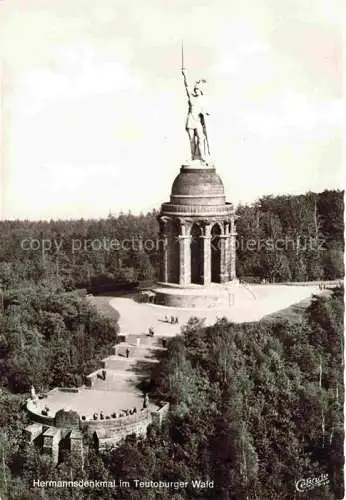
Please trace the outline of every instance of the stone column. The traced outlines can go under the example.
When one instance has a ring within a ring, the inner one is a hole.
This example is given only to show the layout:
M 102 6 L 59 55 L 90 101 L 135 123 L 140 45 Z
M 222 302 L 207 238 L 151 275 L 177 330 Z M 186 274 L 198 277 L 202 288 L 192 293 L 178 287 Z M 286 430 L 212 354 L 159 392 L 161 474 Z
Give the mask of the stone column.
M 206 285 L 211 283 L 211 228 L 210 224 L 205 225 L 204 233 L 201 237 L 203 240 L 203 284 Z
M 167 221 L 169 219 L 163 218 L 158 218 L 160 227 L 159 238 L 160 263 L 160 281 L 164 282 L 168 282 L 168 236 L 166 231 Z
M 228 281 L 228 272 L 226 264 L 227 264 L 226 257 L 226 242 L 228 237 L 225 235 L 220 235 L 220 283 L 224 283 Z
M 233 217 L 231 221 L 230 232 L 230 257 L 229 278 L 231 281 L 236 280 L 236 238 L 237 234 L 235 226 L 234 218 Z
M 227 276 L 225 276 L 225 282 L 230 280 L 231 262 L 231 243 L 230 228 L 230 224 L 227 222 L 225 225 L 225 268 Z
M 191 250 L 190 246 L 191 242 L 191 237 L 189 233 L 189 226 L 185 223 L 181 223 L 181 233 L 179 236 L 179 250 L 180 254 L 179 271 L 179 284 L 183 286 L 188 286 L 191 282 Z
M 161 274 L 160 279 L 165 283 L 169 282 L 168 281 L 168 237 L 166 233 L 162 233 L 160 239 L 160 244 L 163 245 L 162 251 L 161 254 Z

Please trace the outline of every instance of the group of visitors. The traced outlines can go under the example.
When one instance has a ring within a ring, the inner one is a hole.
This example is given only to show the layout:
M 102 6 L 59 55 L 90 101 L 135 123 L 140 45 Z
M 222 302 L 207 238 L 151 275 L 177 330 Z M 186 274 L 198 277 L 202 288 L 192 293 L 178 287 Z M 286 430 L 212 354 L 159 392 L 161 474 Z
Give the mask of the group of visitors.
M 119 418 L 132 415 L 137 413 L 137 407 L 133 407 L 135 408 L 122 410 L 118 413 L 115 412 L 110 415 L 112 416 L 105 416 L 103 410 L 102 412 L 101 410 L 99 415 L 96 411 L 93 415 L 93 420 L 98 420 L 100 417 L 100 420 L 108 419 L 113 418 Z
M 168 317 L 167 314 L 164 319 L 165 322 L 172 324 L 178 324 L 179 322 L 178 316 L 172 316 Z
M 147 303 L 155 303 L 155 293 L 149 290 L 142 290 L 138 296 L 138 299 L 136 299 L 140 302 Z
M 44 409 L 42 409 L 41 414 L 44 416 L 48 416 L 49 410 L 49 409 L 46 405 Z

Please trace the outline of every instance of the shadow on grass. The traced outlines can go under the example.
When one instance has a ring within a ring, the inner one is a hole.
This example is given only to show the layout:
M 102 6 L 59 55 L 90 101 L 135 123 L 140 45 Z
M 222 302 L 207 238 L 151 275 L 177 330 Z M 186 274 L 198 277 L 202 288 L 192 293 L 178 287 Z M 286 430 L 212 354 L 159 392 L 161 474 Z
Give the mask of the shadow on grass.
M 152 390 L 154 383 L 155 378 L 155 374 L 162 360 L 166 358 L 167 354 L 166 349 L 154 349 L 150 358 L 148 355 L 147 358 L 157 361 L 155 362 L 142 360 L 138 360 L 135 365 L 131 366 L 131 371 L 136 375 L 136 379 L 129 382 L 134 388 L 143 392 L 144 393 L 148 393 Z
M 99 313 L 113 320 L 118 322 L 120 315 L 118 311 L 109 304 L 109 301 L 113 298 L 110 294 L 106 296 L 93 296 L 88 299 L 90 303 L 94 305 Z
M 313 295 L 312 297 L 308 297 L 284 309 L 275 312 L 268 315 L 264 317 L 261 321 L 279 321 L 286 320 L 293 323 L 301 322 L 306 310 L 309 306 L 313 299 Z M 332 289 L 326 289 L 322 295 L 327 296 L 332 295 Z

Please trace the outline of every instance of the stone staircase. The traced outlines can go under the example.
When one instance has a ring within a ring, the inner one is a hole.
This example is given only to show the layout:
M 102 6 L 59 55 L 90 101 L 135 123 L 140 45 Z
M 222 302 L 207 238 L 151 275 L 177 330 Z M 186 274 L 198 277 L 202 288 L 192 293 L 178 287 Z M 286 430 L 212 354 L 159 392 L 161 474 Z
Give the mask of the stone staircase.
M 128 351 L 129 357 L 144 358 L 152 358 L 156 356 L 158 352 L 164 350 L 164 348 L 155 346 L 140 346 L 134 345 L 127 343 L 121 343 L 123 344 L 118 344 L 114 346 L 115 355 L 126 357 L 126 354 Z
M 150 380 L 152 367 L 158 362 L 159 353 L 166 350 L 164 346 L 166 341 L 158 336 L 152 337 L 143 334 L 139 335 L 133 335 L 121 334 L 119 338 L 120 342 L 114 346 L 114 354 L 102 359 L 100 368 L 87 376 L 88 383 L 80 388 L 68 391 L 69 395 L 73 392 L 72 396 L 79 399 L 79 412 L 72 411 L 73 418 L 77 415 L 77 422 L 71 422 L 70 407 L 68 402 L 61 402 L 62 395 L 66 395 L 64 389 L 56 389 L 60 397 L 61 408 L 49 422 L 37 420 L 38 414 L 34 419 L 35 423 L 26 427 L 27 440 L 31 443 L 36 443 L 44 453 L 51 455 L 56 465 L 58 463 L 60 450 L 69 449 L 79 457 L 83 456 L 83 437 L 80 427 L 80 422 L 84 425 L 83 429 L 87 429 L 88 435 L 97 438 L 97 450 L 110 445 L 115 445 L 128 435 L 133 433 L 145 437 L 149 425 L 154 422 L 159 426 L 167 414 L 169 407 L 168 403 L 153 403 L 144 396 L 142 383 Z M 64 419 L 63 426 L 57 421 L 58 413 Z M 113 412 L 109 409 L 113 402 L 117 410 Z M 102 409 L 100 416 L 98 408 Z
M 112 370 L 107 370 L 105 381 L 102 377 L 102 371 L 95 372 L 95 377 L 90 377 L 92 385 L 92 389 L 97 390 L 107 391 L 128 392 L 130 387 L 136 387 L 140 379 L 135 374 L 131 372 Z
M 127 358 L 123 356 L 116 355 L 112 355 L 106 358 L 101 361 L 103 369 L 110 370 L 132 370 L 136 364 L 143 363 L 157 363 L 159 360 L 150 358 L 142 357 L 131 357 Z
M 122 341 L 114 346 L 114 354 L 106 357 L 101 362 L 101 368 L 90 374 L 88 377 L 90 384 L 90 388 L 94 390 L 127 392 L 130 391 L 135 391 L 140 381 L 142 372 L 150 371 L 150 367 L 159 362 L 157 358 L 160 352 L 165 351 L 165 339 L 158 337 L 151 337 L 147 335 L 133 335 L 119 334 Z
M 148 335 L 144 334 L 119 334 L 119 338 L 124 338 L 125 343 L 129 344 L 130 345 L 137 345 L 155 347 L 162 347 L 163 345 L 163 338 L 158 336 L 154 336 L 152 337 Z M 120 344 L 117 344 L 117 346 L 120 346 L 121 342 Z

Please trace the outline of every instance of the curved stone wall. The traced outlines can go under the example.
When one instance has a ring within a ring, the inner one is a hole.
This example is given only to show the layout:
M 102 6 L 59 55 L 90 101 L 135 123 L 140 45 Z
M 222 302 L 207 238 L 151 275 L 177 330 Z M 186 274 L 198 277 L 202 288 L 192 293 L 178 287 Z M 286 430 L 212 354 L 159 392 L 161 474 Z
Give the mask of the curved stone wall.
M 31 419 L 35 422 L 49 426 L 54 426 L 54 416 L 46 416 L 41 414 L 40 411 L 41 411 L 34 403 L 31 399 L 28 399 L 26 404 L 26 408 L 29 415 Z
M 156 295 L 155 300 L 156 304 L 170 307 L 203 309 L 212 308 L 225 308 L 230 306 L 230 302 L 228 293 L 221 290 L 215 291 L 205 289 L 200 293 L 193 289 L 185 289 L 180 293 L 175 290 L 173 294 L 172 288 L 167 287 L 166 291 L 160 288 L 155 290 Z
M 133 434 L 144 437 L 146 436 L 148 426 L 154 421 L 160 423 L 167 412 L 169 407 L 167 403 L 163 406 L 159 408 L 149 408 L 143 409 L 132 415 L 114 418 L 110 417 L 102 419 L 98 418 L 97 420 L 90 418 L 86 420 L 79 420 L 78 425 L 74 418 L 73 424 L 66 421 L 65 427 L 57 424 L 55 417 L 41 415 L 38 410 L 33 401 L 29 399 L 26 406 L 29 415 L 33 421 L 51 429 L 65 428 L 70 430 L 76 428 L 84 429 L 90 437 L 94 437 L 95 433 L 101 449 L 106 444 L 116 444 L 127 436 Z M 61 410 L 60 413 L 66 413 L 67 417 L 70 412 Z
M 122 434 L 141 433 L 145 430 L 146 431 L 147 427 L 151 422 L 151 411 L 148 409 L 144 409 L 133 415 L 115 418 L 93 420 L 91 419 L 82 422 L 82 428 L 86 429 L 89 435 L 91 435 L 96 431 L 104 431 L 105 435 L 112 434 Z

